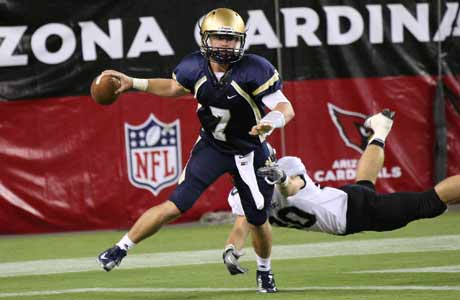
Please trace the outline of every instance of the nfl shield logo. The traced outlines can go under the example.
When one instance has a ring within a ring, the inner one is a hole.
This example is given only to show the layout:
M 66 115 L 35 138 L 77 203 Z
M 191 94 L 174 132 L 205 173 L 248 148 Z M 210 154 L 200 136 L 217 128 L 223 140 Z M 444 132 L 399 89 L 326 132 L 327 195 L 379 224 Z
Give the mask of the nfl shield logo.
M 181 169 L 180 125 L 178 120 L 168 124 L 161 122 L 152 114 L 143 124 L 136 126 L 125 123 L 125 132 L 126 150 L 128 165 L 129 180 L 134 186 L 149 190 L 156 196 L 159 194 L 162 189 L 175 184 L 179 176 Z

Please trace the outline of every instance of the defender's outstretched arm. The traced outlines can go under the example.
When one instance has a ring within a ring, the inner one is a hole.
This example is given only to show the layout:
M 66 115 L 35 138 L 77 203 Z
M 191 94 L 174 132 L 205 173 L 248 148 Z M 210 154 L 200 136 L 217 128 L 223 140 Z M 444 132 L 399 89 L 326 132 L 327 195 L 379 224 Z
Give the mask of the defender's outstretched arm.
M 381 112 L 370 117 L 365 121 L 364 126 L 365 127 L 372 130 L 373 134 L 369 140 L 369 143 L 361 157 L 358 163 L 356 174 L 356 182 L 361 181 L 369 181 L 375 184 L 376 180 L 384 162 L 384 151 L 385 139 L 390 132 L 393 124 L 394 113 L 387 109 L 386 109 Z

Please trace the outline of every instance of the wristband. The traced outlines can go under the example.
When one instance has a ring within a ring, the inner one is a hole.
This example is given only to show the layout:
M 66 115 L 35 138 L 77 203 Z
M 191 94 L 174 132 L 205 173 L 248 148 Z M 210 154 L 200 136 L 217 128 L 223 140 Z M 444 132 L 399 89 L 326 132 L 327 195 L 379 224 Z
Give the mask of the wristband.
M 284 177 L 281 179 L 280 186 L 285 187 L 287 187 L 289 183 L 289 178 L 284 172 Z
M 147 91 L 149 82 L 148 83 L 148 79 L 136 78 L 132 78 L 133 86 L 133 88 L 142 91 Z
M 232 244 L 228 244 L 224 249 L 224 253 L 226 253 L 228 251 L 234 251 L 236 250 L 234 245 Z
M 260 120 L 260 123 L 266 123 L 271 124 L 273 128 L 280 128 L 284 127 L 285 123 L 285 118 L 283 113 L 279 111 L 274 110 L 272 111 L 271 111 Z

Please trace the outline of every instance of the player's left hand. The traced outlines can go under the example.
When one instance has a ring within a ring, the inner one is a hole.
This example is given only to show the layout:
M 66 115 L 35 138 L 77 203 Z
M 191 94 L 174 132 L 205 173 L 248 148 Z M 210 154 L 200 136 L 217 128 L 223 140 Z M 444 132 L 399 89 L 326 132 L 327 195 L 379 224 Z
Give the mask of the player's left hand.
M 264 178 L 264 180 L 268 183 L 272 185 L 281 183 L 286 181 L 287 177 L 285 173 L 278 165 L 274 164 L 274 165 L 262 167 L 257 170 L 257 175 Z
M 259 123 L 251 128 L 251 132 L 250 130 L 249 134 L 255 136 L 260 135 L 265 136 L 271 134 L 271 133 L 274 129 L 275 128 L 271 125 L 273 124 L 265 123 Z

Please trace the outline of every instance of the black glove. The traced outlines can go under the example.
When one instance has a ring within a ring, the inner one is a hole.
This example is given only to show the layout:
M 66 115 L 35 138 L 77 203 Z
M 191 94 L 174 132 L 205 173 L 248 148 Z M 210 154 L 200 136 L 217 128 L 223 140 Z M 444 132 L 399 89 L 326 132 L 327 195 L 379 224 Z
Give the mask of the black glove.
M 273 164 L 275 165 L 262 167 L 257 170 L 257 175 L 264 178 L 266 182 L 272 185 L 282 183 L 286 181 L 287 177 L 284 171 L 275 164 Z
M 223 261 L 227 269 L 231 275 L 243 274 L 247 272 L 249 270 L 248 269 L 241 266 L 238 260 L 241 255 L 237 253 L 233 245 L 229 245 L 224 249 L 223 256 Z

